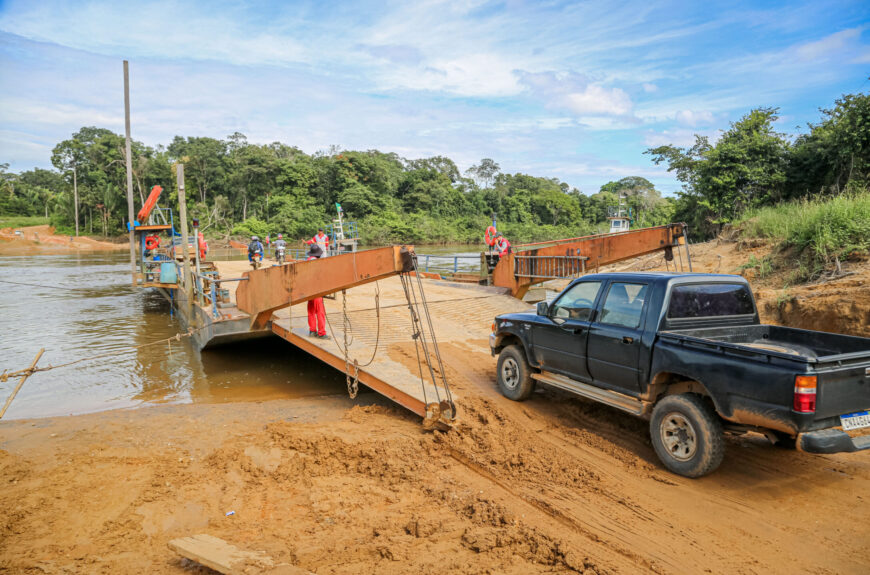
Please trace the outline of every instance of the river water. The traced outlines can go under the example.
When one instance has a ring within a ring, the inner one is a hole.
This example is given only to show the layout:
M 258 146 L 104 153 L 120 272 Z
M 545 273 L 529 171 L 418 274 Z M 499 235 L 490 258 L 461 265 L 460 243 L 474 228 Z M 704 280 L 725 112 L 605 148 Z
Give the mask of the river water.
M 59 416 L 169 402 L 224 402 L 319 396 L 345 393 L 345 376 L 278 338 L 236 344 L 199 352 L 186 338 L 168 345 L 150 346 L 129 353 L 128 349 L 171 337 L 181 331 L 180 323 L 170 314 L 170 306 L 156 290 L 131 288 L 128 252 L 99 252 L 83 254 L 0 256 L 0 372 L 27 368 L 40 348 L 46 348 L 38 366 L 57 365 L 106 352 L 117 355 L 31 375 L 3 419 Z M 450 246 L 420 247 L 417 252 L 430 255 L 429 268 L 452 271 L 456 255 L 459 271 L 479 270 L 479 252 Z M 17 378 L 0 383 L 0 407 L 16 384 Z
M 128 253 L 108 252 L 84 254 L 0 257 L 0 372 L 27 368 L 40 348 L 46 348 L 39 366 L 57 365 L 97 354 L 117 352 L 117 356 L 35 374 L 28 379 L 3 419 L 57 416 L 168 402 L 219 402 L 327 395 L 345 393 L 344 376 L 277 338 L 221 347 L 199 353 L 188 339 L 124 353 L 127 348 L 169 338 L 181 330 L 180 324 L 170 314 L 170 306 L 156 290 L 133 289 L 129 284 L 130 272 Z M 0 384 L 0 406 L 15 385 L 17 378 Z

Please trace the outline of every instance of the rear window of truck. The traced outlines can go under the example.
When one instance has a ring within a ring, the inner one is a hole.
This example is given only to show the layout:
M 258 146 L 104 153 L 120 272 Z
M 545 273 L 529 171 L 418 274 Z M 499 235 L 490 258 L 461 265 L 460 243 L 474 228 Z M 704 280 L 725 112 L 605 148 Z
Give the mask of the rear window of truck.
M 747 286 L 742 284 L 691 284 L 689 285 L 679 285 L 672 288 L 668 312 L 668 318 L 674 319 L 708 317 L 746 315 L 750 315 L 755 313 L 752 297 Z

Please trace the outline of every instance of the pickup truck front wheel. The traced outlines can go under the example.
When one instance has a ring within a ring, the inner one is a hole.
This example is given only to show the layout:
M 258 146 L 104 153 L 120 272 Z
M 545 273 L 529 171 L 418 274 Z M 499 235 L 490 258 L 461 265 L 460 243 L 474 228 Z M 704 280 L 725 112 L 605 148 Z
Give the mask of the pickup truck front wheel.
M 504 348 L 500 353 L 497 364 L 497 380 L 500 391 L 505 396 L 516 401 L 526 400 L 534 390 L 535 383 L 531 376 L 531 369 L 526 359 L 524 350 L 519 345 L 512 345 Z
M 700 396 L 693 394 L 668 395 L 657 403 L 653 410 L 650 427 L 652 443 L 659 458 L 670 471 L 686 477 L 697 478 L 714 471 L 720 464 L 724 456 L 724 442 L 722 426 L 716 414 L 703 400 Z

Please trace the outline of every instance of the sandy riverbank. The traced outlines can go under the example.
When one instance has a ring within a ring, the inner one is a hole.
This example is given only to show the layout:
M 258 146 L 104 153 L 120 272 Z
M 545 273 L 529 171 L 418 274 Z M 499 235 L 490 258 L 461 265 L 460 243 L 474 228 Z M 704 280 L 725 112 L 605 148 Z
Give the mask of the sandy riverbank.
M 642 420 L 553 391 L 540 391 L 528 403 L 512 403 L 499 396 L 492 381 L 493 362 L 484 354 L 448 354 L 448 371 L 463 398 L 460 426 L 449 433 L 423 433 L 416 417 L 367 393 L 355 403 L 343 397 L 213 405 L 164 406 L 63 418 L 0 423 L 0 507 L 0 569 L 10 572 L 183 573 L 191 567 L 166 547 L 172 538 L 204 532 L 316 573 L 702 573 L 863 573 L 870 562 L 870 533 L 866 528 L 870 462 L 864 454 L 815 456 L 777 449 L 761 438 L 729 438 L 725 462 L 716 474 L 694 481 L 668 474 L 657 463 Z
M 129 243 L 115 243 L 84 236 L 78 236 L 56 235 L 53 227 L 46 225 L 0 229 L 0 255 L 25 255 L 66 253 L 80 251 L 86 252 L 97 251 L 117 251 L 129 249 Z
M 870 560 L 870 458 L 866 453 L 814 456 L 776 448 L 756 435 L 728 439 L 725 461 L 715 474 L 693 481 L 663 471 L 649 442 L 646 423 L 629 415 L 546 388 L 524 404 L 508 401 L 496 391 L 493 360 L 482 343 L 479 350 L 444 346 L 446 372 L 460 399 L 460 422 L 452 432 L 423 432 L 416 417 L 368 393 L 353 401 L 343 397 L 206 405 L 172 405 L 71 417 L 0 422 L 0 569 L 8 572 L 177 573 L 197 571 L 166 547 L 172 538 L 207 532 L 245 549 L 265 551 L 276 563 L 288 563 L 316 573 L 756 573 L 866 573 Z M 849 282 L 864 277 L 858 272 L 841 280 L 791 293 L 806 314 L 821 313 L 836 292 L 839 303 L 863 313 L 869 297 Z M 716 265 L 727 246 L 699 250 L 695 269 Z M 777 303 L 781 289 L 763 286 L 761 306 Z M 481 325 L 481 343 L 490 327 Z

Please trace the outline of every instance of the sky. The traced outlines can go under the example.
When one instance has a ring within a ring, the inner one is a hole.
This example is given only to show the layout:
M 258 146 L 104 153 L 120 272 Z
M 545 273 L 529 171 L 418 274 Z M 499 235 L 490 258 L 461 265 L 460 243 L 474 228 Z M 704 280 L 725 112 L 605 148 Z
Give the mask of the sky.
M 645 149 L 663 144 L 692 145 L 695 133 L 714 137 L 754 107 L 779 107 L 778 130 L 796 136 L 841 94 L 870 91 L 870 2 L 821 0 L 780 2 L 516 1 L 229 2 L 0 0 L 0 163 L 9 163 L 11 171 L 50 167 L 51 148 L 83 126 L 98 126 L 124 133 L 122 59 L 130 60 L 132 137 L 149 145 L 168 144 L 175 135 L 223 138 L 239 131 L 252 143 L 284 142 L 310 153 L 336 146 L 345 149 L 376 149 L 410 158 L 447 155 L 464 171 L 482 158 L 493 158 L 505 172 L 557 178 L 590 195 L 604 183 L 628 176 L 644 176 L 668 196 L 680 188 L 672 174 L 652 163 Z

